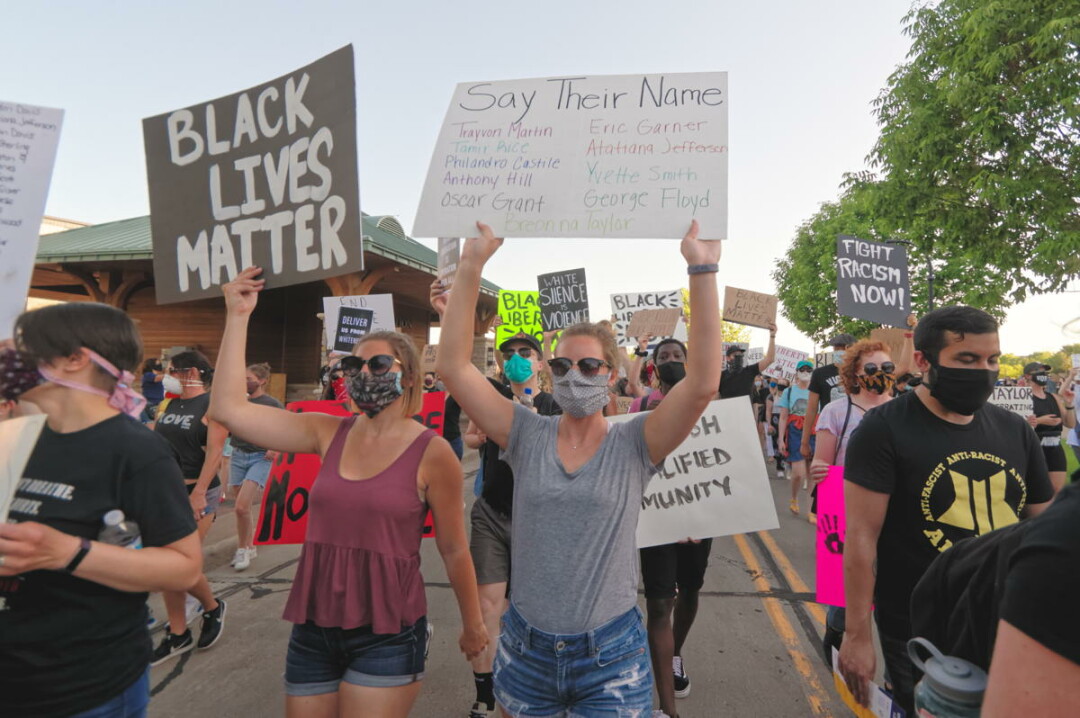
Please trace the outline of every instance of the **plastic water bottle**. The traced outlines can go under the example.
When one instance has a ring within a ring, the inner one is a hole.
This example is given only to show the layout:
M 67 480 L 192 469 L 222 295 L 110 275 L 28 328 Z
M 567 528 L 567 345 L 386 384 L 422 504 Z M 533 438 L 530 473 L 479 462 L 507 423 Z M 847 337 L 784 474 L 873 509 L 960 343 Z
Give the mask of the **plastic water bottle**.
M 126 519 L 122 510 L 115 509 L 106 513 L 103 519 L 104 526 L 98 537 L 98 541 L 102 543 L 135 549 L 142 549 L 141 535 L 139 527 L 135 522 Z
M 531 409 L 534 408 L 534 404 L 533 389 L 528 387 L 523 390 L 523 394 L 520 400 L 522 405 Z
M 945 656 L 929 641 L 923 638 L 912 638 L 908 643 L 908 653 L 915 666 L 925 673 L 915 688 L 914 699 L 916 714 L 921 718 L 979 718 L 983 697 L 987 684 L 987 674 L 979 667 L 963 659 Z M 917 652 L 920 646 L 930 653 L 930 657 L 924 663 Z

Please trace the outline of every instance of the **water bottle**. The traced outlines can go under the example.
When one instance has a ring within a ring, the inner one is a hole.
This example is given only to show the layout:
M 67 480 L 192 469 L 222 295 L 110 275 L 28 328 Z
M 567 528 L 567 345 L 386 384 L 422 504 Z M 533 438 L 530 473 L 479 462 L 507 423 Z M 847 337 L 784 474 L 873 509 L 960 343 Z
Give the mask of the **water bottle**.
M 521 404 L 530 409 L 534 408 L 534 404 L 533 389 L 528 387 L 523 390 L 523 394 L 520 400 Z
M 915 688 L 914 695 L 915 712 L 919 718 L 976 718 L 980 715 L 983 695 L 987 686 L 987 674 L 979 667 L 963 659 L 945 656 L 929 641 L 923 638 L 912 638 L 908 643 L 908 653 L 915 666 L 925 673 Z M 924 662 L 919 656 L 918 647 L 923 648 L 932 655 Z
M 141 535 L 139 527 L 135 522 L 126 519 L 122 510 L 115 509 L 106 513 L 103 519 L 104 526 L 98 537 L 98 541 L 102 543 L 135 549 L 142 548 Z

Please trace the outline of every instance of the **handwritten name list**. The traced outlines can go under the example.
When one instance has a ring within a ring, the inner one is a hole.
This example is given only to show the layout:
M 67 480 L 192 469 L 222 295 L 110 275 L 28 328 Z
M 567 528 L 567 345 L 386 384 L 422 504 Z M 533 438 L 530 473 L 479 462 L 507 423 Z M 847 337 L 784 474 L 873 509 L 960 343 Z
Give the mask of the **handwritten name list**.
M 728 109 L 727 73 L 706 73 L 562 77 L 458 84 L 434 151 L 414 226 L 415 236 L 473 236 L 477 219 L 489 223 L 497 236 L 560 237 L 682 238 L 691 219 L 697 218 L 706 238 L 725 238 L 727 221 Z

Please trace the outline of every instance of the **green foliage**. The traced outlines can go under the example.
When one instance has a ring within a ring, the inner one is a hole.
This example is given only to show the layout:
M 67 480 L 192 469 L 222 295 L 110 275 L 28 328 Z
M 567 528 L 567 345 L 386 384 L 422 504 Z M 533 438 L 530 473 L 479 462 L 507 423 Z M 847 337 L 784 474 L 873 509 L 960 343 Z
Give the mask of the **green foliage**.
M 786 314 L 800 329 L 819 338 L 833 329 L 860 327 L 861 323 L 835 317 L 835 239 L 837 234 L 908 240 L 915 307 L 920 313 L 926 309 L 927 259 L 934 259 L 936 305 L 963 303 L 983 308 L 1001 318 L 1009 306 L 1034 294 L 1060 290 L 1080 273 L 1080 3 L 1076 0 L 943 0 L 935 5 L 917 4 L 904 20 L 904 32 L 913 39 L 907 61 L 894 72 L 875 104 L 881 134 L 868 159 L 872 171 L 849 175 L 839 202 L 828 203 L 798 230 L 793 244 L 775 272 Z

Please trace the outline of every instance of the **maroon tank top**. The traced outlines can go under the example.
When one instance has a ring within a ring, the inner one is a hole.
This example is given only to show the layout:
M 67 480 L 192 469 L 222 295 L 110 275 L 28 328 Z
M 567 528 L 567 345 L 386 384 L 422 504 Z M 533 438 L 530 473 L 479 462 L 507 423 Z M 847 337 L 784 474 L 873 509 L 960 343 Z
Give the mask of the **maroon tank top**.
M 301 624 L 310 621 L 321 627 L 353 628 L 370 625 L 375 634 L 396 634 L 426 614 L 426 601 L 419 554 L 427 506 L 418 498 L 416 477 L 423 454 L 436 433 L 430 430 L 421 433 L 387 469 L 365 480 L 347 480 L 340 475 L 340 461 L 347 434 L 356 421 L 356 416 L 343 419 L 328 449 L 310 493 L 308 529 L 293 584 L 284 612 L 285 620 Z

